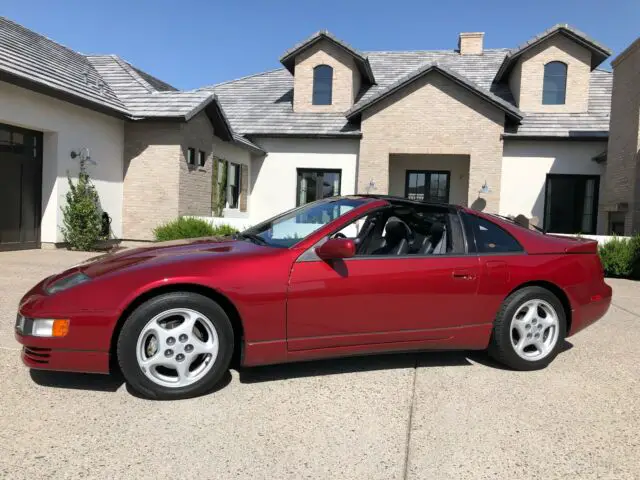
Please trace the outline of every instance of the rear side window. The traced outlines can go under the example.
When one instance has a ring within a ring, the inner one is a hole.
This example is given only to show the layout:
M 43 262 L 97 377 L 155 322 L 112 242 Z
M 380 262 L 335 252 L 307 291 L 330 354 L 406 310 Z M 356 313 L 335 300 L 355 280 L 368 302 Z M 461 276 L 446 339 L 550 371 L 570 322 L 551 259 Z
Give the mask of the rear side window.
M 473 223 L 473 228 L 476 241 L 476 245 L 478 253 L 501 253 L 522 252 L 523 248 L 515 238 L 503 229 L 494 223 L 479 217 L 470 216 L 468 217 Z

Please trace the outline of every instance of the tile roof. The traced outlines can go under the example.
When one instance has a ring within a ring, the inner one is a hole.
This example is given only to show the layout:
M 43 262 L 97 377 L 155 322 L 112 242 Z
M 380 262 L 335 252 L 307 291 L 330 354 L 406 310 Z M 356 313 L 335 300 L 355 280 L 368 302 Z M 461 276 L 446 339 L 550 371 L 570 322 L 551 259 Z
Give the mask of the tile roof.
M 0 70 L 3 78 L 7 78 L 16 82 L 24 82 L 43 91 L 54 91 L 120 114 L 127 114 L 127 108 L 103 79 L 86 57 L 3 17 L 0 17 Z
M 151 118 L 177 118 L 187 121 L 201 111 L 206 110 L 221 138 L 231 141 L 246 149 L 259 153 L 260 148 L 233 131 L 215 95 L 206 91 L 179 91 L 174 87 L 133 66 L 115 55 L 84 55 L 74 51 L 5 18 L 0 16 L 0 79 L 55 96 L 80 105 L 131 120 Z
M 278 69 L 204 88 L 217 94 L 234 130 L 245 135 L 320 136 L 330 136 L 341 137 L 362 135 L 356 122 L 349 122 L 344 114 L 336 113 L 297 113 L 292 110 L 293 88 L 293 76 L 285 69 Z M 514 101 L 507 84 L 493 82 L 494 78 L 509 50 L 505 49 L 485 49 L 482 55 L 460 55 L 456 50 L 379 52 L 365 52 L 378 83 L 363 90 L 353 108 L 358 108 L 405 77 L 434 62 L 482 90 L 502 99 L 514 106 Z M 591 73 L 589 107 L 588 113 L 573 114 L 521 113 L 523 117 L 519 126 L 504 136 L 575 136 L 584 135 L 596 137 L 606 135 L 608 128 L 612 81 L 612 73 L 596 69 Z
M 365 110 L 392 94 L 398 91 L 427 74 L 435 71 L 449 78 L 473 93 L 496 106 L 513 118 L 519 120 L 524 116 L 515 106 L 495 94 L 473 82 L 451 69 L 434 61 L 425 64 L 419 67 L 410 73 L 400 78 L 391 84 L 383 88 L 379 88 L 375 93 L 360 101 L 344 114 L 350 120 L 356 118 Z

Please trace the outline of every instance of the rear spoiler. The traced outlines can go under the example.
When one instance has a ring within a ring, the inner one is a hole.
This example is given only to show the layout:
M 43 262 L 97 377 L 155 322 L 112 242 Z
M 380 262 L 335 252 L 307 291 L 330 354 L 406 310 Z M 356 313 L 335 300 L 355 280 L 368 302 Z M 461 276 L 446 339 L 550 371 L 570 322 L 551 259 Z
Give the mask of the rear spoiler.
M 555 235 L 548 235 L 547 236 L 556 238 L 561 239 L 566 241 L 567 245 L 564 249 L 564 253 L 575 254 L 597 254 L 598 250 L 598 242 L 594 240 L 578 237 L 565 236 Z

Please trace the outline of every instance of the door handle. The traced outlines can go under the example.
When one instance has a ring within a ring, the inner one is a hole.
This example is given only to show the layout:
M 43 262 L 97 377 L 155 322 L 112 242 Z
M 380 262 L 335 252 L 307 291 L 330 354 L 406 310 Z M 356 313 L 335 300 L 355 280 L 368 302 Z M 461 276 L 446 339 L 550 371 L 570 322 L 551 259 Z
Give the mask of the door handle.
M 468 270 L 458 269 L 460 270 L 454 270 L 452 273 L 452 277 L 455 279 L 469 280 L 473 280 L 477 277 L 476 276 L 475 274 Z

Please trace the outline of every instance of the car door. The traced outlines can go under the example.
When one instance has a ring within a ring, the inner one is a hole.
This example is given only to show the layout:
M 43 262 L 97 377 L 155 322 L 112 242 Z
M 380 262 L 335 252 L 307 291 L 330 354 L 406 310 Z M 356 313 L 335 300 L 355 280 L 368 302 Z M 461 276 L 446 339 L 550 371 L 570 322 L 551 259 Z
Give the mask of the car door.
M 379 345 L 404 344 L 408 346 L 444 342 L 462 327 L 473 326 L 479 270 L 478 256 L 461 252 L 456 254 L 387 256 L 362 255 L 342 260 L 323 261 L 313 255 L 302 255 L 294 264 L 291 272 L 287 298 L 287 334 L 289 351 L 297 351 L 368 345 Z

